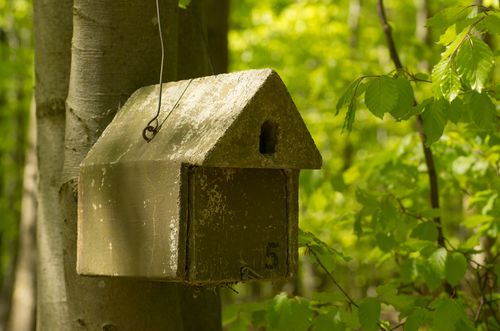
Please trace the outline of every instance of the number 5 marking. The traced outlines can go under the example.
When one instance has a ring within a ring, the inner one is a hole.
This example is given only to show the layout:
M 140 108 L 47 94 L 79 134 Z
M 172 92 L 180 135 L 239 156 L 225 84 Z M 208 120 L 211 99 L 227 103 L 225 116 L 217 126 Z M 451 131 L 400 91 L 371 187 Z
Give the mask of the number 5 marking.
M 268 269 L 275 269 L 278 265 L 279 262 L 278 255 L 275 251 L 275 249 L 279 248 L 279 243 L 275 242 L 268 242 L 266 247 L 266 251 L 265 268 Z

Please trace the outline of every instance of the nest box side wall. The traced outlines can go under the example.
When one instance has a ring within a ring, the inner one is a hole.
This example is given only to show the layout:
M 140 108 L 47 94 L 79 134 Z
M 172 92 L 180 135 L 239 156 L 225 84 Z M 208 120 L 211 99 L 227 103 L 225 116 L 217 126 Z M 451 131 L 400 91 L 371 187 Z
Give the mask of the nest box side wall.
M 78 212 L 77 272 L 81 274 L 180 280 L 184 277 L 185 245 L 185 221 L 181 220 L 184 201 L 181 193 L 182 177 L 180 165 L 174 163 L 145 161 L 102 165 L 88 165 L 81 168 L 79 187 Z

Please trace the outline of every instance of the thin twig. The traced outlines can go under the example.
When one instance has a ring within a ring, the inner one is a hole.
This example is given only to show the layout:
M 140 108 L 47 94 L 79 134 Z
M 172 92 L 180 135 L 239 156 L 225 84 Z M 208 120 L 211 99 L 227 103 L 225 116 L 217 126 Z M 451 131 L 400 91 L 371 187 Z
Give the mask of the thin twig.
M 388 331 L 393 331 L 402 326 L 405 325 L 406 322 L 401 322 L 397 324 L 390 328 Z
M 326 267 L 321 261 L 315 252 L 311 248 L 308 244 L 307 247 L 308 249 L 314 257 L 319 266 L 320 266 L 329 277 L 337 288 L 341 291 L 348 301 L 351 304 L 357 308 L 359 308 L 359 307 L 349 295 L 340 285 Z

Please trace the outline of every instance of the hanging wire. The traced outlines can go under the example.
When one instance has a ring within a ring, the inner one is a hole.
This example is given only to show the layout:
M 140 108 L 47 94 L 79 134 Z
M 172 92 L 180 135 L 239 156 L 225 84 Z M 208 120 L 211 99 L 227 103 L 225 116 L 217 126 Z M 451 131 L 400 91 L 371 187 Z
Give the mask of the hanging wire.
M 159 0 L 156 0 L 156 7 L 158 27 L 161 49 L 161 60 L 159 80 L 159 94 L 157 110 L 155 115 L 148 123 L 141 133 L 144 140 L 149 143 L 154 138 L 171 114 L 178 106 L 181 99 L 190 85 L 193 79 L 190 79 L 172 108 L 163 121 L 160 123 L 158 119 L 161 111 L 162 93 L 162 83 L 164 64 L 165 50 L 162 32 Z M 214 68 L 209 50 L 207 38 L 199 21 L 195 20 L 199 31 L 202 36 L 202 41 L 206 50 L 210 69 L 212 75 L 215 74 Z
M 142 133 L 143 138 L 149 143 L 159 131 L 159 123 L 158 119 L 160 112 L 161 108 L 162 94 L 162 82 L 164 65 L 164 61 L 165 53 L 164 44 L 162 32 L 160 12 L 159 0 L 156 0 L 156 6 L 158 29 L 159 34 L 161 49 L 161 59 L 159 81 L 159 94 L 157 110 L 156 115 L 149 121 L 147 125 L 144 129 Z

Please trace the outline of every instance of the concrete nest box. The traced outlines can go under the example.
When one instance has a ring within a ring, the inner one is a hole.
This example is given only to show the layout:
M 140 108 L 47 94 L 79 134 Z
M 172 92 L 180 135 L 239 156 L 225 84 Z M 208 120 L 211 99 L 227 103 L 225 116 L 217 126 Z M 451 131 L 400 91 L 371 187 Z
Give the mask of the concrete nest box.
M 142 278 L 198 284 L 212 284 L 259 279 L 280 279 L 294 276 L 297 267 L 298 179 L 299 170 L 321 167 L 321 157 L 283 82 L 274 71 L 268 69 L 245 71 L 164 84 L 162 104 L 159 120 L 161 127 L 154 139 L 148 143 L 142 138 L 142 131 L 157 111 L 158 85 L 141 88 L 132 95 L 87 155 L 80 167 L 78 211 L 77 271 L 81 274 Z

